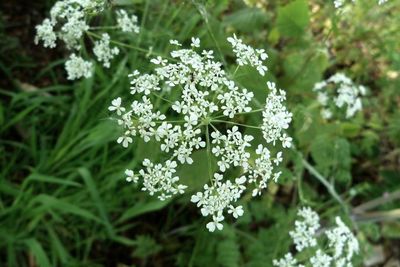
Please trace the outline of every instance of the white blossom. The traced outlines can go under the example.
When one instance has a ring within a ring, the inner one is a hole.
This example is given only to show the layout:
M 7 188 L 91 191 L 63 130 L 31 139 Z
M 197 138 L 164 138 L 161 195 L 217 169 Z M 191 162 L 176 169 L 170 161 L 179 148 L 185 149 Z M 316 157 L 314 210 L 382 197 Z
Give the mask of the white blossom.
M 65 68 L 67 72 L 68 76 L 67 79 L 72 80 L 78 79 L 82 77 L 88 78 L 92 76 L 93 69 L 93 65 L 90 61 L 86 61 L 82 58 L 75 55 L 76 54 L 71 54 L 69 59 L 65 62 Z
M 349 228 L 343 223 L 339 216 L 335 218 L 337 226 L 334 228 L 325 232 L 326 236 L 328 237 L 329 243 L 329 247 L 333 249 L 334 253 L 333 254 L 333 259 L 337 261 L 342 261 L 346 264 L 351 263 L 351 260 L 354 254 L 359 252 L 359 246 L 358 242 L 356 238 Z
M 317 94 L 317 99 L 321 106 L 322 106 L 321 115 L 323 118 L 328 119 L 332 118 L 334 113 L 341 110 L 344 110 L 346 119 L 353 117 L 358 111 L 362 110 L 362 106 L 361 97 L 366 94 L 366 88 L 362 86 L 355 85 L 351 79 L 341 73 L 337 73 L 326 80 L 315 84 L 313 89 Z
M 42 23 L 36 26 L 36 33 L 34 41 L 37 44 L 42 41 L 44 47 L 52 48 L 56 47 L 56 41 L 58 40 L 62 42 L 68 50 L 72 50 L 69 62 L 72 66 L 67 69 L 68 75 L 68 79 L 75 79 L 83 77 L 90 77 L 88 69 L 91 69 L 93 64 L 87 61 L 85 65 L 73 54 L 77 54 L 84 44 L 83 38 L 85 34 L 90 34 L 89 18 L 103 11 L 106 1 L 98 0 L 58 0 L 53 6 L 50 11 L 50 17 L 43 20 Z M 103 66 L 107 68 L 110 66 L 110 60 L 119 53 L 119 48 L 109 48 L 110 38 L 107 33 L 103 33 L 101 40 L 95 42 L 93 51 L 98 60 L 103 63 Z M 118 26 L 123 31 L 138 32 L 137 19 L 135 15 L 128 16 L 127 12 L 123 10 L 116 11 Z M 83 69 L 88 71 L 81 74 L 74 70 L 79 66 Z M 72 57 L 76 61 L 71 61 Z
M 287 130 L 292 119 L 292 115 L 286 108 L 283 103 L 286 99 L 286 92 L 280 89 L 279 92 L 276 88 L 276 84 L 268 81 L 268 86 L 271 91 L 268 96 L 266 100 L 265 108 L 263 112 L 263 121 L 262 128 L 264 139 L 269 143 L 275 144 L 276 140 L 283 139 L 285 142 L 285 147 L 289 147 L 288 146 L 289 139 L 285 136 L 288 136 L 282 131 Z
M 236 54 L 237 62 L 240 66 L 249 65 L 256 68 L 260 75 L 264 76 L 268 69 L 264 64 L 263 66 L 263 61 L 268 58 L 268 56 L 264 49 L 255 49 L 250 46 L 244 44 L 242 40 L 237 38 L 234 34 L 233 37 L 228 37 L 227 39 L 231 44 L 233 48 L 233 52 Z
M 130 82 L 130 91 L 134 99 L 129 108 L 123 106 L 120 97 L 113 100 L 108 110 L 116 113 L 118 123 L 125 132 L 116 140 L 126 148 L 137 136 L 148 142 L 153 139 L 160 144 L 161 158 L 168 158 L 178 166 L 196 164 L 193 153 L 204 148 L 208 157 L 216 158 L 217 172 L 209 173 L 211 184 L 205 184 L 202 191 L 191 196 L 191 202 L 195 203 L 203 216 L 211 218 L 205 227 L 210 231 L 222 230 L 226 214 L 236 219 L 244 214 L 243 206 L 236 204 L 246 189 L 253 190 L 253 196 L 259 195 L 271 179 L 276 182 L 280 175 L 274 168 L 284 160 L 281 150 L 272 156 L 265 145 L 259 144 L 254 161 L 250 160 L 253 147 L 254 137 L 250 134 L 244 134 L 243 129 L 236 125 L 235 118 L 238 114 L 244 115 L 252 111 L 250 104 L 255 94 L 237 83 L 223 69 L 222 63 L 215 61 L 213 51 L 200 50 L 200 39 L 192 37 L 190 49 L 182 48 L 180 43 L 174 39 L 169 42 L 178 48 L 169 53 L 173 60 L 158 56 L 149 60 L 154 65 L 154 72 L 142 73 L 136 70 L 129 74 Z M 285 99 L 283 90 L 277 91 L 274 84 L 269 82 L 268 86 L 273 89 L 266 101 L 262 126 L 253 126 L 260 130 L 268 143 L 274 143 L 279 139 L 284 147 L 290 147 L 292 139 L 284 132 L 289 126 L 291 115 L 282 104 Z M 155 183 L 153 176 L 145 175 L 143 169 L 135 173 L 135 177 L 143 177 L 144 189 L 152 194 L 159 191 L 150 186 Z M 231 169 L 240 170 L 240 175 L 232 181 L 227 175 Z M 157 104 L 163 101 L 167 103 L 168 110 L 159 110 Z M 263 52 L 254 49 L 253 53 L 265 59 Z M 151 168 L 162 168 L 162 164 L 152 163 Z M 164 199 L 174 194 L 163 193 L 160 198 Z M 128 181 L 136 181 L 134 177 L 128 176 Z M 225 125 L 220 131 L 215 125 Z M 207 158 L 207 165 L 211 159 Z M 151 164 L 146 162 L 143 166 Z
M 229 180 L 223 181 L 223 175 L 215 172 L 213 179 L 213 184 L 210 186 L 206 184 L 203 192 L 199 192 L 192 196 L 191 201 L 201 208 L 201 212 L 203 216 L 207 216 L 212 215 L 213 221 L 207 224 L 207 228 L 212 233 L 215 229 L 222 230 L 223 226 L 220 222 L 225 218 L 222 215 L 224 210 L 227 209 L 229 214 L 236 218 L 244 214 L 241 206 L 234 207 L 232 204 L 236 202 L 239 199 L 246 187 L 244 186 L 245 178 L 242 177 L 236 178 L 234 184 Z
M 137 183 L 139 178 L 133 171 L 134 170 L 126 169 L 125 172 L 126 177 L 127 175 L 126 180 L 128 182 L 132 182 Z
M 150 195 L 159 194 L 158 197 L 161 201 L 171 197 L 176 194 L 182 194 L 187 187 L 187 186 L 178 183 L 179 181 L 179 177 L 175 175 L 177 164 L 175 161 L 166 160 L 165 164 L 156 164 L 152 163 L 149 159 L 144 159 L 143 163 L 142 163 L 145 168 L 140 170 L 139 173 L 143 181 L 142 191 L 148 191 Z
M 112 105 L 108 107 L 108 110 L 111 111 L 116 111 L 117 113 L 117 115 L 121 115 L 125 110 L 125 108 L 120 106 L 122 101 L 120 97 L 117 98 L 111 101 Z
M 117 16 L 117 20 L 118 26 L 122 31 L 123 32 L 130 32 L 139 33 L 140 27 L 139 29 L 138 23 L 138 19 L 136 15 L 131 15 L 130 17 L 126 11 L 121 9 L 116 11 Z
M 112 60 L 115 56 L 119 54 L 119 49 L 116 47 L 111 48 L 110 45 L 110 37 L 107 33 L 103 33 L 102 36 L 101 40 L 95 42 L 94 49 L 93 47 L 93 52 L 97 58 L 98 61 L 103 62 L 103 66 L 107 68 L 111 67 L 110 66 L 110 60 Z
M 295 259 L 291 253 L 288 253 L 284 255 L 284 257 L 278 260 L 273 260 L 273 265 L 279 267 L 304 267 L 303 265 L 299 264 L 298 263 L 296 259 Z
M 296 246 L 297 251 L 301 251 L 305 248 L 317 246 L 317 241 L 315 235 L 320 226 L 319 222 L 319 218 L 318 214 L 309 208 L 305 207 L 300 209 L 297 214 L 302 219 L 295 221 L 295 230 L 289 232 L 289 234 L 293 240 L 293 241 Z
M 56 41 L 57 37 L 55 33 L 53 28 L 54 26 L 52 22 L 48 19 L 45 19 L 42 23 L 42 24 L 37 25 L 36 28 L 35 44 L 39 44 L 39 41 L 43 41 L 43 46 L 46 47 L 52 48 L 56 47 Z
M 312 257 L 310 258 L 310 262 L 313 267 L 330 267 L 331 265 L 332 257 L 331 257 L 320 250 L 317 250 L 316 254 Z
M 318 214 L 309 207 L 304 207 L 298 210 L 297 215 L 302 218 L 295 221 L 295 230 L 289 232 L 298 253 L 294 256 L 290 253 L 286 254 L 285 257 L 279 260 L 274 260 L 273 263 L 276 266 L 297 266 L 297 261 L 295 256 L 300 255 L 299 257 L 303 263 L 307 261 L 310 265 L 305 266 L 320 267 L 352 267 L 353 255 L 359 252 L 359 245 L 357 239 L 351 231 L 342 221 L 340 217 L 336 217 L 336 227 L 331 228 L 327 227 L 320 229 L 319 218 Z M 308 259 L 303 256 L 310 255 Z M 327 246 L 322 246 L 322 244 L 327 244 Z M 315 254 L 310 254 L 311 251 Z

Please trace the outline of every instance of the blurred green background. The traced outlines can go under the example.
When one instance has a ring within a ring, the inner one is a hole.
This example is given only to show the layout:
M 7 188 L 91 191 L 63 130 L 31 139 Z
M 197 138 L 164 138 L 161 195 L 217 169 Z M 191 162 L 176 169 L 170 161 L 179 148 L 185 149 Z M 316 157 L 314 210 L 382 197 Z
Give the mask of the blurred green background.
M 86 266 L 272 266 L 272 260 L 282 256 L 290 247 L 288 232 L 292 227 L 297 208 L 302 205 L 312 206 L 327 221 L 344 212 L 311 171 L 316 170 L 327 178 L 348 205 L 362 248 L 356 266 L 400 266 L 400 192 L 400 1 L 392 0 L 379 7 L 374 0 L 360 1 L 342 14 L 338 14 L 330 1 L 315 0 L 275 1 L 258 0 L 238 1 L 119 0 L 110 2 L 110 8 L 125 8 L 137 14 L 142 28 L 139 35 L 113 34 L 112 39 L 167 55 L 169 39 L 176 39 L 187 45 L 193 35 L 201 39 L 203 48 L 215 50 L 218 59 L 231 63 L 235 60 L 226 38 L 235 33 L 254 47 L 266 49 L 269 55 L 267 78 L 255 79 L 255 70 L 243 68 L 236 81 L 252 89 L 261 101 L 266 96 L 266 80 L 272 80 L 287 91 L 289 109 L 295 114 L 290 131 L 297 149 L 288 153 L 279 184 L 271 184 L 264 196 L 254 199 L 244 197 L 245 215 L 236 222 L 226 222 L 223 232 L 209 233 L 204 227 L 206 221 L 190 201 L 190 193 L 201 188 L 208 178 L 202 164 L 180 169 L 180 173 L 194 191 L 162 203 L 124 180 L 124 169 L 134 167 L 146 157 L 158 157 L 151 145 L 138 140 L 128 150 L 115 143 L 120 130 L 110 118 L 107 109 L 112 98 L 129 95 L 128 73 L 135 69 L 149 71 L 151 54 L 123 49 L 109 71 L 97 66 L 93 78 L 74 82 L 67 81 L 63 66 L 67 53 L 61 46 L 51 50 L 33 44 L 35 26 L 46 17 L 54 1 L 9 1 L 0 2 L 0 166 L 0 266 Z M 363 111 L 352 120 L 327 122 L 320 117 L 315 95 L 312 91 L 313 84 L 337 72 L 344 72 L 356 82 L 369 88 Z M 107 11 L 95 22 L 107 25 L 112 11 Z M 366 203 L 371 206 L 360 213 L 354 212 Z

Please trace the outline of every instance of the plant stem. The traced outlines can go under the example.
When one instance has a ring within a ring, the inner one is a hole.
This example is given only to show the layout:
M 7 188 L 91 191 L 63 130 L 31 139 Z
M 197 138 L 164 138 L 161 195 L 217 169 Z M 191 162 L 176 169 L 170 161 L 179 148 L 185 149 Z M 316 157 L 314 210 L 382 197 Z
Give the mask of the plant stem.
M 346 214 L 349 214 L 349 210 L 347 205 L 336 191 L 332 185 L 328 182 L 326 178 L 319 173 L 310 163 L 306 161 L 302 155 L 301 154 L 302 159 L 302 163 L 305 168 L 306 169 L 325 186 L 328 191 L 332 196 L 342 207 Z
M 238 123 L 229 121 L 221 120 L 214 120 L 213 118 L 212 122 L 218 122 L 230 124 L 237 125 L 245 127 L 257 129 L 261 129 L 261 127 L 257 126 L 250 125 Z

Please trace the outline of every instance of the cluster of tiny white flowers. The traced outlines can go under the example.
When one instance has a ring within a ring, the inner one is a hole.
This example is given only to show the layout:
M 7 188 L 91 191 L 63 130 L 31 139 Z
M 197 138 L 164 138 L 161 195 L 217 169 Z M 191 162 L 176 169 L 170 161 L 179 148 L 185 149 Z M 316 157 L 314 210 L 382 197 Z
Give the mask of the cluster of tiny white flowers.
M 152 139 L 160 143 L 160 150 L 166 154 L 170 161 L 177 165 L 194 163 L 192 156 L 194 151 L 204 149 L 211 162 L 214 157 L 217 163 L 217 171 L 212 173 L 210 164 L 210 184 L 205 184 L 202 192 L 197 192 L 190 199 L 199 207 L 202 215 L 212 217 L 206 226 L 209 231 L 222 230 L 225 211 L 235 219 L 243 215 L 243 207 L 235 204 L 247 188 L 251 186 L 254 196 L 259 195 L 271 178 L 276 182 L 280 174 L 274 170 L 283 159 L 281 150 L 273 157 L 265 145 L 281 140 L 283 147 L 289 147 L 292 139 L 282 132 L 288 128 L 292 116 L 283 104 L 285 97 L 284 90 L 275 90 L 275 84 L 267 83 L 270 92 L 263 110 L 263 122 L 253 127 L 258 128 L 264 137 L 265 144 L 259 144 L 256 153 L 257 157 L 254 161 L 250 161 L 254 138 L 252 135 L 244 134 L 233 119 L 238 114 L 244 115 L 252 111 L 250 104 L 254 96 L 252 92 L 234 82 L 225 71 L 221 63 L 214 60 L 213 51 L 199 50 L 200 42 L 199 38 L 191 38 L 191 49 L 179 48 L 183 46 L 176 40 L 171 40 L 170 44 L 178 48 L 170 52 L 171 60 L 159 56 L 150 60 L 155 66 L 153 73 L 141 73 L 135 69 L 130 75 L 130 93 L 137 99 L 132 102 L 129 109 L 123 106 L 121 98 L 117 98 L 112 101 L 109 110 L 117 115 L 117 120 L 123 129 L 123 134 L 116 141 L 127 148 L 137 136 L 147 142 Z M 164 165 L 151 165 L 147 162 L 142 165 L 147 168 L 147 172 L 139 171 L 135 176 L 133 170 L 127 170 L 127 180 L 136 183 L 143 181 L 143 189 L 159 196 L 161 200 L 178 193 L 183 193 L 185 186 L 176 184 L 180 178 L 170 174 L 162 176 Z M 163 113 L 156 111 L 161 100 L 169 103 L 169 109 Z M 241 170 L 241 174 L 232 181 L 226 173 L 231 169 Z M 173 117 L 168 120 L 167 115 Z
M 249 65 L 255 67 L 260 74 L 260 75 L 264 76 L 266 71 L 268 70 L 266 66 L 262 62 L 269 57 L 268 56 L 264 49 L 255 49 L 250 46 L 243 44 L 243 41 L 240 39 L 238 39 L 235 34 L 234 36 L 227 39 L 231 44 L 233 48 L 233 51 L 236 55 L 237 59 L 237 63 L 241 66 L 245 65 Z
M 345 4 L 346 0 L 335 0 L 333 1 L 335 8 L 340 8 Z M 387 2 L 389 0 L 378 0 L 378 4 L 381 5 Z M 350 0 L 354 3 L 356 1 L 354 0 Z
M 219 131 L 215 131 L 211 134 L 213 147 L 211 152 L 219 159 L 217 163 L 221 172 L 224 172 L 232 166 L 230 165 L 236 166 L 234 167 L 241 166 L 247 172 L 249 165 L 248 161 L 250 157 L 250 153 L 246 152 L 246 148 L 251 146 L 250 142 L 255 138 L 250 135 L 242 135 L 237 126 L 233 126 L 231 130 L 227 129 L 227 135 L 222 135 Z
M 127 182 L 137 182 L 140 175 L 143 179 L 143 184 L 142 191 L 148 191 L 150 195 L 160 192 L 159 199 L 164 200 L 169 198 L 176 194 L 180 193 L 182 194 L 187 187 L 186 185 L 178 184 L 179 180 L 179 177 L 175 175 L 177 165 L 176 161 L 167 160 L 164 165 L 160 164 L 156 164 L 152 163 L 149 159 L 144 159 L 142 165 L 146 168 L 140 170 L 138 174 L 136 174 L 131 170 L 127 169 L 125 172 Z
M 271 82 L 267 82 L 268 87 L 271 91 L 267 98 L 265 108 L 263 112 L 263 123 L 262 127 L 265 140 L 269 143 L 272 142 L 274 145 L 277 139 L 282 141 L 284 147 L 290 147 L 291 142 L 291 138 L 288 137 L 283 130 L 287 130 L 292 119 L 292 114 L 287 111 L 286 107 L 282 104 L 286 99 L 286 92 L 282 90 L 277 90 L 275 83 Z
M 331 266 L 332 258 L 319 249 L 314 256 L 310 258 L 310 260 L 311 266 L 316 267 L 327 267 Z
M 130 32 L 139 33 L 140 29 L 138 25 L 138 19 L 136 15 L 132 15 L 129 17 L 128 13 L 124 10 L 119 10 L 117 11 L 116 12 L 117 16 L 117 20 L 118 26 L 122 31 L 123 32 Z
M 346 225 L 341 221 L 340 217 L 336 217 L 336 221 L 337 227 L 327 231 L 326 232 L 329 242 L 328 246 L 333 249 L 334 253 L 332 258 L 336 261 L 336 266 L 350 266 L 352 257 L 353 257 L 354 253 L 358 253 L 359 249 L 359 245 L 357 240 L 354 235 Z
M 298 263 L 296 259 L 295 259 L 291 253 L 286 253 L 283 258 L 277 260 L 275 259 L 273 260 L 273 264 L 274 266 L 283 267 L 304 267 L 303 265 L 299 264 Z
M 320 227 L 319 218 L 318 214 L 309 207 L 306 207 L 299 210 L 297 214 L 303 220 L 295 220 L 295 230 L 288 232 L 296 246 L 296 251 L 301 251 L 305 248 L 317 246 L 317 241 L 315 237 L 314 237 L 317 231 Z
M 305 249 L 309 248 L 316 252 L 309 259 L 301 260 L 305 265 L 299 264 L 295 257 L 291 253 L 287 253 L 283 258 L 273 261 L 274 266 L 281 267 L 302 267 L 306 266 L 319 267 L 351 267 L 353 256 L 359 252 L 359 244 L 356 238 L 349 228 L 345 225 L 339 217 L 336 217 L 336 226 L 332 228 L 328 228 L 324 230 L 320 230 L 319 217 L 317 213 L 307 206 L 299 210 L 297 214 L 301 219 L 295 221 L 295 230 L 289 232 L 295 246 L 297 252 L 301 252 Z M 327 249 L 322 249 L 320 245 L 328 243 Z
M 252 192 L 253 197 L 261 194 L 262 190 L 266 188 L 268 184 L 268 181 L 272 178 L 276 183 L 281 173 L 282 172 L 273 172 L 274 169 L 272 161 L 269 150 L 260 143 L 255 151 L 258 156 L 255 160 L 254 165 L 248 172 L 248 182 L 254 184 L 255 187 Z M 277 166 L 282 160 L 282 152 L 278 152 L 275 159 L 273 161 Z
M 78 79 L 82 77 L 88 78 L 90 77 L 92 73 L 93 65 L 90 61 L 86 61 L 82 58 L 77 56 L 73 53 L 74 54 L 71 54 L 69 59 L 66 61 L 65 66 L 67 73 L 68 74 L 67 79 L 71 80 Z
M 223 175 L 215 172 L 213 179 L 213 183 L 210 187 L 207 183 L 204 187 L 204 192 L 199 192 L 191 197 L 191 202 L 196 203 L 198 207 L 201 207 L 201 212 L 203 216 L 212 216 L 212 221 L 206 224 L 207 229 L 212 232 L 216 229 L 220 230 L 224 227 L 221 222 L 224 218 L 223 213 L 224 209 L 228 208 L 228 213 L 237 218 L 243 215 L 243 207 L 241 206 L 234 207 L 231 203 L 235 202 L 239 199 L 246 188 L 245 184 L 246 180 L 245 175 L 235 179 L 234 184 L 229 180 L 223 180 Z
M 82 50 L 82 46 L 85 42 L 82 39 L 91 29 L 88 23 L 90 18 L 103 11 L 106 4 L 104 0 L 60 0 L 55 3 L 51 9 L 49 18 L 44 19 L 42 23 L 36 26 L 36 35 L 34 39 L 35 43 L 43 42 L 43 46 L 47 48 L 55 48 L 58 40 L 62 41 L 67 49 L 71 50 L 71 54 L 77 54 Z M 109 35 L 105 33 L 101 35 L 101 40 L 95 42 L 93 52 L 99 61 L 102 62 L 104 67 L 109 67 L 111 59 L 119 53 L 118 48 L 109 48 L 110 39 Z M 72 61 L 70 60 L 65 62 L 65 68 L 69 79 L 71 80 L 83 77 L 88 78 L 92 75 L 93 69 L 91 64 L 89 69 L 89 63 L 80 57 L 70 55 L 76 60 Z M 138 32 L 137 19 L 135 15 L 129 16 L 125 10 L 120 10 L 116 12 L 118 27 L 124 32 Z
M 95 42 L 93 50 L 93 52 L 97 58 L 99 62 L 103 62 L 103 66 L 106 68 L 110 68 L 110 60 L 114 58 L 115 56 L 119 54 L 119 49 L 116 47 L 111 48 L 110 45 L 110 37 L 107 33 L 103 33 L 102 36 L 101 40 Z
M 347 119 L 353 117 L 356 113 L 358 111 L 362 110 L 362 106 L 361 97 L 366 94 L 366 88 L 361 85 L 355 85 L 351 79 L 341 73 L 337 73 L 326 80 L 319 82 L 315 84 L 313 89 L 317 94 L 317 99 L 322 107 L 321 114 L 323 118 L 328 119 L 332 118 L 337 109 L 345 109 L 345 116 Z

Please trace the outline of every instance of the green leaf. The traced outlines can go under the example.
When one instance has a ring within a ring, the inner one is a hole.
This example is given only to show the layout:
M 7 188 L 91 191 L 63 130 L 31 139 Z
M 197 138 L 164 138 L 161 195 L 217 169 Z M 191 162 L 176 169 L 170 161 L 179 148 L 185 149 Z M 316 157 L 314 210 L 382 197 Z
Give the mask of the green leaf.
M 60 178 L 52 176 L 40 174 L 38 173 L 31 173 L 24 181 L 24 186 L 28 183 L 32 181 L 34 181 L 46 183 L 50 183 L 68 186 L 79 187 L 83 186 L 79 183 L 65 179 Z
M 37 203 L 42 204 L 38 207 L 33 209 L 30 207 L 30 211 L 34 214 L 38 214 L 39 215 L 45 212 L 49 212 L 53 209 L 65 213 L 70 213 L 76 215 L 85 219 L 95 221 L 101 223 L 100 219 L 88 211 L 81 208 L 64 200 L 58 199 L 52 196 L 44 194 L 41 194 L 32 199 L 32 200 L 28 206 L 33 206 Z
M 177 174 L 180 178 L 181 183 L 188 186 L 185 192 L 190 192 L 195 191 L 203 187 L 209 180 L 209 161 L 207 151 L 205 149 L 196 151 L 192 154 L 193 164 L 189 165 L 189 164 L 182 165 L 177 171 Z M 216 165 L 214 160 L 212 157 L 211 164 L 211 170 L 213 174 L 216 170 Z
M 244 8 L 230 14 L 224 17 L 223 24 L 228 26 L 233 27 L 242 32 L 249 32 L 254 33 L 254 28 L 263 28 L 268 20 L 269 18 L 265 15 L 267 14 L 260 9 L 256 8 Z
M 140 202 L 138 203 L 134 206 L 126 210 L 122 215 L 117 221 L 117 223 L 123 222 L 125 221 L 146 213 L 156 211 L 161 209 L 165 207 L 171 200 L 172 199 L 168 199 L 163 201 L 158 200 L 152 201 L 145 200 L 144 202 Z
M 92 202 L 96 207 L 99 213 L 99 214 L 103 221 L 109 235 L 109 236 L 113 236 L 114 234 L 114 230 L 109 220 L 108 215 L 106 211 L 105 206 L 100 196 L 99 192 L 90 172 L 87 168 L 82 168 L 77 169 L 80 175 L 81 175 L 86 185 L 92 199 Z
M 50 267 L 52 266 L 43 248 L 39 242 L 35 239 L 28 239 L 23 241 L 26 244 L 30 251 L 33 255 L 35 259 L 36 263 L 35 265 L 42 267 Z
M 305 29 L 309 23 L 309 14 L 307 1 L 303 0 L 297 0 L 292 2 L 285 6 L 278 9 L 277 26 L 279 31 L 283 36 L 292 37 L 298 37 L 302 35 Z
M 302 47 L 298 47 L 295 52 L 293 52 L 287 55 L 283 63 L 285 74 L 284 81 L 284 85 L 293 92 L 305 93 L 309 94 L 311 91 L 315 83 L 321 81 L 323 77 L 323 73 L 328 66 L 328 56 L 327 51 L 323 50 L 314 50 L 310 53 L 304 53 L 303 49 Z

